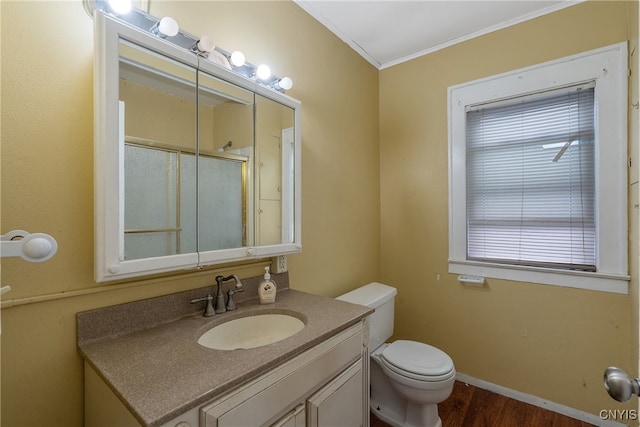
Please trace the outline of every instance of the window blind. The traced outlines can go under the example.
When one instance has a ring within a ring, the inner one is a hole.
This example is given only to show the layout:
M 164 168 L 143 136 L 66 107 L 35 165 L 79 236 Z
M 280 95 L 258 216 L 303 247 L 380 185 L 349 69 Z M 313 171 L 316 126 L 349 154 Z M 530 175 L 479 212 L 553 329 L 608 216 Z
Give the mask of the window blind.
M 521 265 L 594 271 L 596 266 L 594 94 L 593 85 L 582 85 L 536 96 L 531 96 L 474 107 L 467 111 L 466 159 L 467 241 L 467 259 Z

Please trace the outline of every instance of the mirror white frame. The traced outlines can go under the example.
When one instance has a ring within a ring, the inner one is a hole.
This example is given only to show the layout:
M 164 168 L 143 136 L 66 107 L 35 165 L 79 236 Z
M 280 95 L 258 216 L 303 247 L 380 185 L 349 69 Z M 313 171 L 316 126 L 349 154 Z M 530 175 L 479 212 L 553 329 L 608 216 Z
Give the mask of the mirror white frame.
M 94 175 L 95 263 L 94 270 L 96 283 L 197 268 L 222 263 L 264 258 L 300 252 L 302 248 L 301 241 L 301 107 L 300 102 L 284 94 L 261 85 L 254 81 L 208 61 L 198 61 L 196 54 L 127 24 L 97 10 L 94 17 L 95 27 L 94 98 Z M 123 118 L 119 107 L 118 85 L 119 73 L 119 39 L 124 39 L 216 77 L 291 108 L 294 114 L 293 143 L 293 171 L 282 169 L 292 181 L 289 192 L 293 199 L 293 209 L 286 208 L 283 200 L 282 229 L 293 233 L 292 241 L 268 246 L 255 246 L 128 260 L 124 260 L 124 191 L 122 146 L 124 139 Z

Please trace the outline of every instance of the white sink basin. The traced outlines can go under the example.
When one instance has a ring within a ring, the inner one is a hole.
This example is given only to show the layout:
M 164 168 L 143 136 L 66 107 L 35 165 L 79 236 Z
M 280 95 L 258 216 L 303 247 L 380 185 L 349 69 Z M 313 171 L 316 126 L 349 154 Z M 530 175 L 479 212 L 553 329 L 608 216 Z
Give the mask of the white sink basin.
M 205 347 L 218 350 L 229 350 L 253 348 L 274 343 L 289 337 L 303 329 L 305 325 L 303 321 L 293 316 L 285 314 L 259 314 L 231 320 L 211 328 L 198 338 L 198 343 Z

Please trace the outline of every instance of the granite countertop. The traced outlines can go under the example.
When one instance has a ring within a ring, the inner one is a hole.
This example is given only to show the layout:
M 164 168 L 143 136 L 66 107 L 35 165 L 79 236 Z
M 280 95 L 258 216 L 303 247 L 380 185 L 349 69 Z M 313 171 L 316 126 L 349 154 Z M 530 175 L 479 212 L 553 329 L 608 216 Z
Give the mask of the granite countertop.
M 151 322 L 150 307 L 168 302 L 157 298 L 142 301 L 136 308 L 136 302 L 122 305 L 140 311 L 141 325 L 136 326 L 130 310 L 116 306 L 78 314 L 78 348 L 85 361 L 89 363 L 144 426 L 158 426 L 273 368 L 356 323 L 371 313 L 372 309 L 366 307 L 294 290 L 279 290 L 275 304 L 260 305 L 256 297 L 238 302 L 238 310 L 203 318 L 201 311 L 175 319 L 159 316 L 155 325 Z M 294 335 L 276 343 L 251 349 L 226 350 L 213 350 L 199 345 L 196 340 L 211 327 L 232 319 L 251 315 L 257 312 L 291 314 L 306 322 L 305 328 Z M 191 294 L 184 292 L 184 304 L 188 307 Z

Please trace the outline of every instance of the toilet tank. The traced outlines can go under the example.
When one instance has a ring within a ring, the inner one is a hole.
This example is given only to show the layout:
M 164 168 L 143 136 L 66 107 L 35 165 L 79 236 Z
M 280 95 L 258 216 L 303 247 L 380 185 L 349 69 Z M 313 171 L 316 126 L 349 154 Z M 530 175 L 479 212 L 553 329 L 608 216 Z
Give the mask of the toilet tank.
M 369 352 L 373 351 L 385 342 L 393 334 L 394 320 L 394 301 L 397 290 L 390 286 L 375 282 L 373 282 L 342 295 L 336 298 L 336 299 L 366 306 L 376 310 L 370 317 L 370 331 Z

